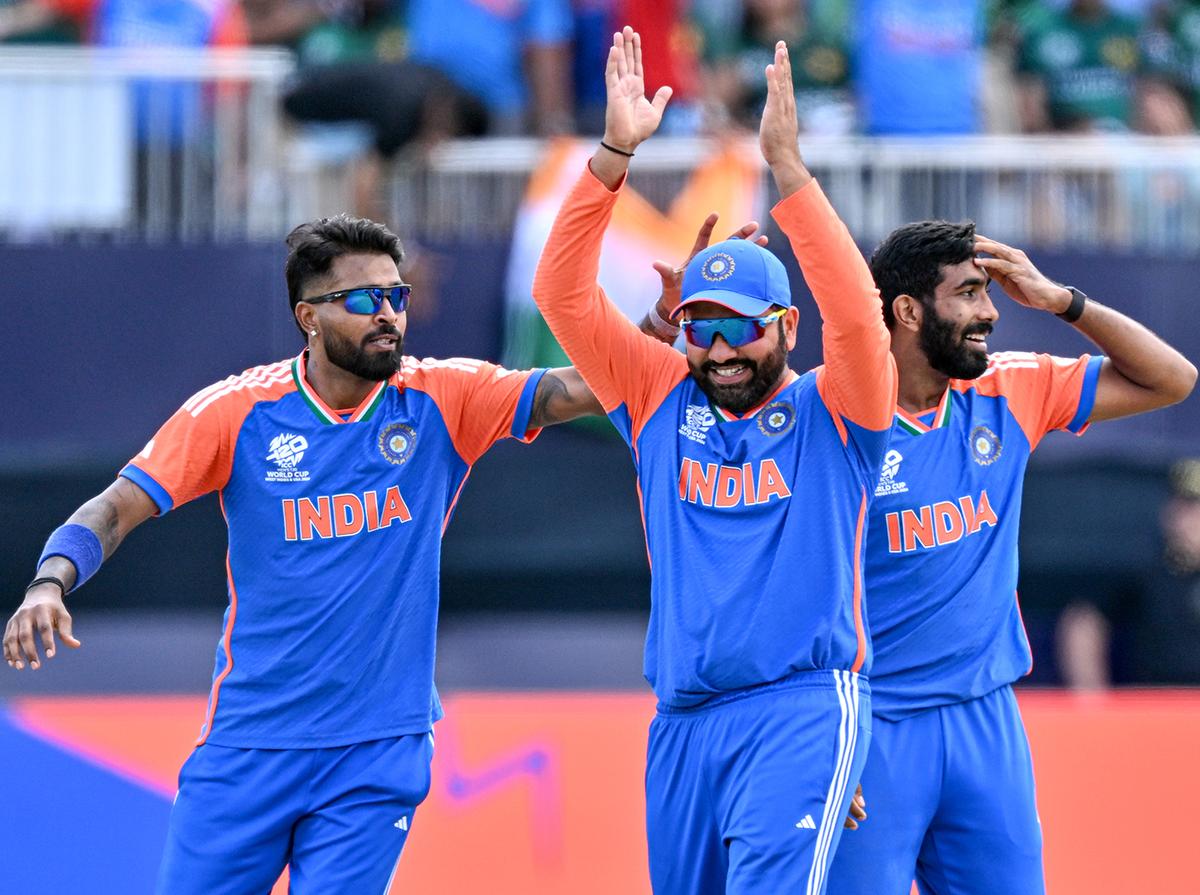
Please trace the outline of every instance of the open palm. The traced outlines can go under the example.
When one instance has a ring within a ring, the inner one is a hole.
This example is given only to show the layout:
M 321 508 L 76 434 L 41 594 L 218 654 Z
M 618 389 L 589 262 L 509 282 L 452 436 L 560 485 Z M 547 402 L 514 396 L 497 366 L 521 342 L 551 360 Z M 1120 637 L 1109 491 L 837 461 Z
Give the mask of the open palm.
M 640 35 L 627 25 L 622 31 L 615 34 L 606 65 L 607 102 L 605 128 L 605 142 L 620 149 L 630 152 L 657 130 L 672 92 L 670 87 L 661 87 L 650 101 L 645 97 Z

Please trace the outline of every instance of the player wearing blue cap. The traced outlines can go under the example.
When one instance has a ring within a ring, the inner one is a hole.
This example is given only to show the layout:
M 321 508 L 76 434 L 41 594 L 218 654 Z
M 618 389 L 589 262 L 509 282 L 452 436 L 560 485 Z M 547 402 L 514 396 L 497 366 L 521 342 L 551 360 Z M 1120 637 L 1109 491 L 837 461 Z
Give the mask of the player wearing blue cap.
M 629 28 L 615 36 L 606 71 L 608 98 L 605 139 L 559 213 L 535 277 L 534 297 L 553 332 L 633 451 L 652 573 L 652 604 L 644 667 L 660 703 L 650 731 L 646 788 L 651 881 L 656 893 L 822 893 L 869 738 L 869 648 L 863 615 L 861 554 L 867 505 L 884 456 L 897 385 L 879 300 L 865 262 L 800 158 L 789 61 L 781 42 L 767 71 L 768 95 L 759 142 L 783 198 L 773 212 L 790 241 L 822 314 L 825 365 L 801 376 L 786 365 L 799 317 L 780 261 L 750 241 L 721 242 L 697 254 L 685 269 L 679 315 L 687 342 L 687 357 L 638 331 L 595 285 L 602 237 L 635 148 L 655 131 L 671 91 L 663 87 L 651 102 L 644 96 L 640 38 Z
M 900 379 L 892 438 L 874 487 L 867 541 L 866 577 L 875 661 L 872 671 L 873 736 L 862 784 L 872 819 L 843 843 L 829 876 L 833 895 L 908 895 L 914 877 L 923 895 L 1041 895 L 1044 891 L 1041 829 L 1035 802 L 1031 755 L 1011 685 L 1029 670 L 1031 657 L 1016 599 L 1018 530 L 1023 477 L 1029 455 L 1046 433 L 1058 429 L 1081 434 L 1089 422 L 1128 416 L 1180 401 L 1192 390 L 1197 371 L 1185 358 L 1135 321 L 1043 276 L 1022 252 L 975 234 L 973 225 L 931 221 L 902 226 L 879 245 L 870 267 L 881 292 Z M 1021 305 L 1057 314 L 1098 345 L 1107 357 L 1060 358 L 1017 351 L 987 355 L 987 340 L 999 315 L 988 294 L 989 278 Z

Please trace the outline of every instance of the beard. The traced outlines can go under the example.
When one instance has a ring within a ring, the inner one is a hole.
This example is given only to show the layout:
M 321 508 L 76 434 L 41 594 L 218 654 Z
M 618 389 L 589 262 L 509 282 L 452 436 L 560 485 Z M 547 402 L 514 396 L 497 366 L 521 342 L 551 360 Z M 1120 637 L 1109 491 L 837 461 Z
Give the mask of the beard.
M 744 413 L 763 401 L 778 383 L 787 365 L 787 349 L 781 324 L 778 341 L 774 351 L 760 363 L 744 358 L 737 358 L 738 362 L 748 367 L 752 376 L 745 384 L 727 385 L 716 381 L 712 371 L 719 365 L 711 361 L 693 364 L 689 361 L 690 372 L 699 387 L 713 403 L 736 414 Z
M 375 382 L 386 380 L 396 373 L 402 366 L 403 336 L 395 327 L 384 327 L 368 334 L 359 345 L 328 328 L 324 334 L 324 347 L 326 355 L 333 364 L 362 379 Z M 381 335 L 394 335 L 397 339 L 395 350 L 389 352 L 367 351 L 366 342 Z
M 971 347 L 964 341 L 968 335 L 989 335 L 992 331 L 992 325 L 985 323 L 971 324 L 958 331 L 953 323 L 938 316 L 932 308 L 927 305 L 919 333 L 920 347 L 933 369 L 955 379 L 971 380 L 980 377 L 987 369 L 988 359 L 986 354 Z

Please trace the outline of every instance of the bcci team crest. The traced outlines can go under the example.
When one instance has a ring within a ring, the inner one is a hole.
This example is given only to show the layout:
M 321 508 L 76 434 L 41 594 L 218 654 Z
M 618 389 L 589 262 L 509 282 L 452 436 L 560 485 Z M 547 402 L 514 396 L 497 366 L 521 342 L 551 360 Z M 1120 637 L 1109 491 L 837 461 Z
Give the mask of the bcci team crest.
M 709 257 L 702 266 L 700 273 L 703 278 L 711 282 L 719 282 L 725 280 L 733 274 L 735 267 L 735 262 L 731 255 L 722 252 L 718 252 Z
M 980 465 L 989 466 L 999 458 L 1002 452 L 1002 444 L 997 435 L 987 427 L 982 425 L 974 428 L 970 435 L 970 446 L 973 459 Z
M 386 427 L 381 431 L 378 442 L 379 449 L 384 458 L 389 462 L 396 465 L 404 464 L 411 456 L 414 450 L 417 437 L 414 428 L 402 423 L 395 423 Z
M 795 411 L 791 404 L 784 402 L 776 402 L 767 406 L 757 417 L 757 425 L 764 435 L 780 435 L 788 431 L 795 422 Z

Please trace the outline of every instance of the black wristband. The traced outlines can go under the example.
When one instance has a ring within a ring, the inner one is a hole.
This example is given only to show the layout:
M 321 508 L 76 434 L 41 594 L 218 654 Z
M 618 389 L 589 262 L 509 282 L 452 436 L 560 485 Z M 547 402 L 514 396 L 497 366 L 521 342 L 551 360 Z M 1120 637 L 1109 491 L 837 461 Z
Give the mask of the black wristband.
M 44 583 L 52 583 L 56 585 L 60 588 L 62 597 L 66 597 L 67 589 L 63 581 L 56 577 L 52 576 L 42 576 L 34 579 L 25 589 L 26 595 L 32 589 L 37 586 Z
M 612 146 L 601 140 L 600 145 L 601 147 L 619 155 L 629 158 L 634 157 L 634 153 L 625 151 Z
M 1082 315 L 1088 297 L 1082 292 L 1074 287 L 1067 286 L 1073 298 L 1070 304 L 1066 310 L 1056 315 L 1069 323 L 1075 323 Z

